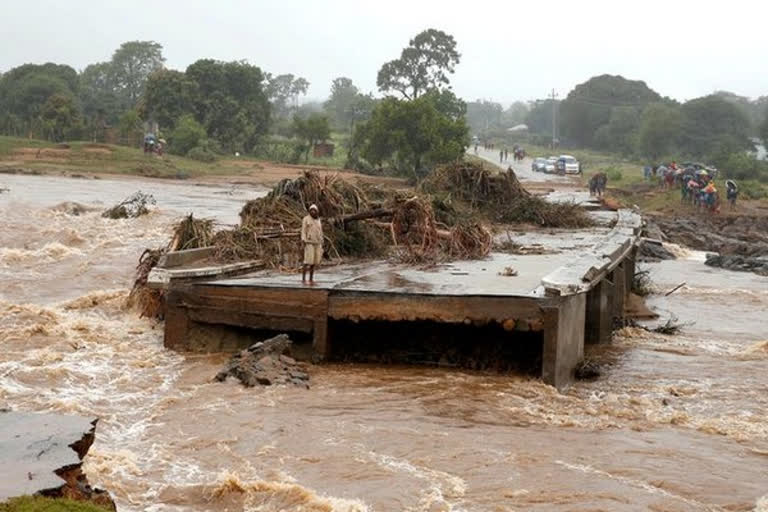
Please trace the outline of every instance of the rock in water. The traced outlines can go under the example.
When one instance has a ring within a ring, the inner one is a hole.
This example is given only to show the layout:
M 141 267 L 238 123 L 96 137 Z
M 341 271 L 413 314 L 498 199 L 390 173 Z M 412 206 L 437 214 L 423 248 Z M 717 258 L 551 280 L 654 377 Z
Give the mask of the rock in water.
M 752 257 L 736 255 L 729 255 L 707 254 L 705 264 L 709 266 L 722 268 L 735 271 L 746 271 L 753 272 L 759 275 L 768 276 L 768 256 L 764 256 Z
M 230 377 L 236 377 L 244 386 L 251 387 L 257 385 L 265 386 L 283 384 L 291 384 L 309 389 L 309 377 L 306 364 L 298 362 L 291 357 L 292 342 L 287 335 L 282 334 L 273 338 L 260 342 L 255 343 L 246 349 L 232 356 L 231 360 L 216 376 L 216 380 L 221 382 Z
M 676 256 L 668 250 L 660 243 L 650 240 L 644 240 L 640 247 L 640 252 L 639 256 L 642 261 L 646 261 L 655 262 L 665 260 L 676 259 Z

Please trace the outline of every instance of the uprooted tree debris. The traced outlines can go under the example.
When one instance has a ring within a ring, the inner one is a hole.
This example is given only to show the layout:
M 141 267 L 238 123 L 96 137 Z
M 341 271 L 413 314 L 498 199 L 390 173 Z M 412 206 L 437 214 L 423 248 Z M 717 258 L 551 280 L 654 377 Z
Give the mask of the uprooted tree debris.
M 140 256 L 133 285 L 127 301 L 128 307 L 136 307 L 142 317 L 163 319 L 164 314 L 164 290 L 149 288 L 147 284 L 150 272 L 159 262 L 162 256 L 171 251 L 201 248 L 210 246 L 213 240 L 214 222 L 209 219 L 197 219 L 191 214 L 179 222 L 174 229 L 174 233 L 168 246 L 154 249 L 146 249 Z
M 511 170 L 495 174 L 481 165 L 470 163 L 457 163 L 440 167 L 431 173 L 412 196 L 396 191 L 378 191 L 375 200 L 369 199 L 364 189 L 335 175 L 324 175 L 311 171 L 294 180 L 285 180 L 265 197 L 248 202 L 241 210 L 241 224 L 233 229 L 217 233 L 213 240 L 219 260 L 226 261 L 261 258 L 268 265 L 293 268 L 298 266 L 301 221 L 311 203 L 317 205 L 324 220 L 327 253 L 336 258 L 350 257 L 354 258 L 377 257 L 390 253 L 407 263 L 431 263 L 452 259 L 475 259 L 487 256 L 492 247 L 491 223 L 531 223 L 546 227 L 583 227 L 591 225 L 590 218 L 576 205 L 568 203 L 552 204 L 525 191 Z
M 195 219 L 192 213 L 191 213 L 175 226 L 173 236 L 169 245 L 169 251 L 193 249 L 207 247 L 212 244 L 214 236 L 214 221 L 210 219 Z
M 106 210 L 102 213 L 102 217 L 112 219 L 116 219 L 135 218 L 149 213 L 148 205 L 155 205 L 156 201 L 152 195 L 138 191 L 114 206 Z
M 275 337 L 262 342 L 258 342 L 234 355 L 225 367 L 214 377 L 218 381 L 223 382 L 229 377 L 234 377 L 247 387 L 259 385 L 267 386 L 271 385 L 290 384 L 309 389 L 309 375 L 305 364 L 294 360 L 291 356 L 292 341 L 287 335 L 281 334 Z
M 439 167 L 422 182 L 420 189 L 434 198 L 440 205 L 454 205 L 458 213 L 469 211 L 479 215 L 487 221 L 499 223 L 527 223 L 545 227 L 578 228 L 591 226 L 593 222 L 583 209 L 574 203 L 551 203 L 531 194 L 524 189 L 511 169 L 505 172 L 495 173 L 480 165 L 468 162 L 463 162 Z
M 164 310 L 163 291 L 154 289 L 147 286 L 148 278 L 151 271 L 158 263 L 160 259 L 166 252 L 165 248 L 159 249 L 146 249 L 139 258 L 139 262 L 136 269 L 136 276 L 130 293 L 127 300 L 128 307 L 137 308 L 141 317 L 156 318 L 164 318 Z

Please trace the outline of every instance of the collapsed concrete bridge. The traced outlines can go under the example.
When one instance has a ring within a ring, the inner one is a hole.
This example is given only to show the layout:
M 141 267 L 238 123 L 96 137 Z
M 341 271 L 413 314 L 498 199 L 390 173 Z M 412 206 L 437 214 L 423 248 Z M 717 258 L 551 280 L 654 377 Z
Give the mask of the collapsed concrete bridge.
M 516 240 L 535 248 L 532 254 L 493 253 L 486 260 L 459 262 L 422 269 L 380 261 L 321 268 L 314 287 L 303 286 L 296 275 L 260 270 L 236 277 L 215 278 L 211 275 L 244 270 L 248 265 L 189 268 L 189 261 L 205 254 L 205 250 L 171 254 L 165 267 L 154 270 L 150 280 L 168 288 L 165 321 L 165 346 L 172 349 L 210 352 L 240 350 L 254 341 L 247 336 L 195 335 L 200 326 L 264 331 L 305 333 L 311 340 L 311 350 L 314 360 L 337 360 L 350 327 L 371 323 L 371 331 L 355 331 L 357 347 L 366 345 L 367 339 L 379 350 L 383 345 L 373 343 L 374 336 L 389 329 L 399 338 L 409 330 L 395 329 L 398 324 L 446 330 L 447 338 L 461 330 L 494 326 L 503 343 L 511 347 L 523 340 L 538 339 L 541 378 L 547 383 L 562 389 L 572 380 L 575 367 L 583 357 L 584 344 L 609 342 L 614 318 L 622 316 L 634 274 L 636 252 L 642 221 L 639 215 L 627 209 L 612 214 L 611 227 L 577 231 L 521 234 Z M 172 266 L 186 261 L 186 268 Z

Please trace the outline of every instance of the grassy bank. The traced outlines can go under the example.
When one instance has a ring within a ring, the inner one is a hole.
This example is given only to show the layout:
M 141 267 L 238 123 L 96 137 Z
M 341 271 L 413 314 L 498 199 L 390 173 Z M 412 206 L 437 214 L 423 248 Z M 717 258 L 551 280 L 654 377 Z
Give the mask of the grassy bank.
M 212 175 L 240 175 L 257 172 L 263 160 L 249 157 L 229 158 L 222 158 L 212 164 L 174 155 L 145 155 L 141 149 L 116 145 L 75 141 L 58 144 L 38 140 L 0 136 L 0 168 L 21 168 L 34 171 L 59 171 L 71 173 L 98 173 L 121 174 L 167 178 L 191 178 Z M 328 167 L 341 167 L 347 155 L 339 143 L 333 158 L 310 158 L 308 165 L 320 165 Z
M 0 504 L 0 512 L 105 512 L 111 510 L 93 504 L 65 499 L 55 499 L 36 496 L 24 496 L 9 500 Z

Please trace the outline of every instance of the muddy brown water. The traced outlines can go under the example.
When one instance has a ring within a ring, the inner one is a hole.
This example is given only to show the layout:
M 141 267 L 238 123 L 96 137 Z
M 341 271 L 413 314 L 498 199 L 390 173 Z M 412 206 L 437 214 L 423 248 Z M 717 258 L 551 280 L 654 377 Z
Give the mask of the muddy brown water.
M 308 391 L 290 388 L 244 389 L 234 382 L 211 383 L 225 357 L 182 355 L 162 348 L 162 327 L 123 308 L 135 261 L 144 248 L 165 243 L 172 223 L 186 212 L 234 223 L 240 204 L 260 191 L 159 183 L 11 176 L 0 179 L 12 191 L 0 197 L 0 405 L 19 410 L 85 414 L 101 417 L 96 441 L 85 463 L 91 481 L 112 491 L 121 511 L 251 510 L 264 511 L 532 511 L 629 511 L 768 510 L 768 278 L 707 268 L 698 256 L 649 266 L 660 289 L 667 290 L 684 281 L 688 284 L 670 297 L 656 296 L 649 303 L 663 314 L 671 311 L 689 325 L 681 336 L 661 336 L 634 329 L 620 331 L 613 345 L 588 351 L 606 365 L 603 376 L 595 382 L 578 383 L 562 395 L 533 378 L 420 367 L 326 366 L 313 368 L 313 388 Z M 95 211 L 72 217 L 54 209 L 61 201 L 74 201 L 101 209 L 138 189 L 156 194 L 160 206 L 151 215 L 132 221 L 106 221 Z

